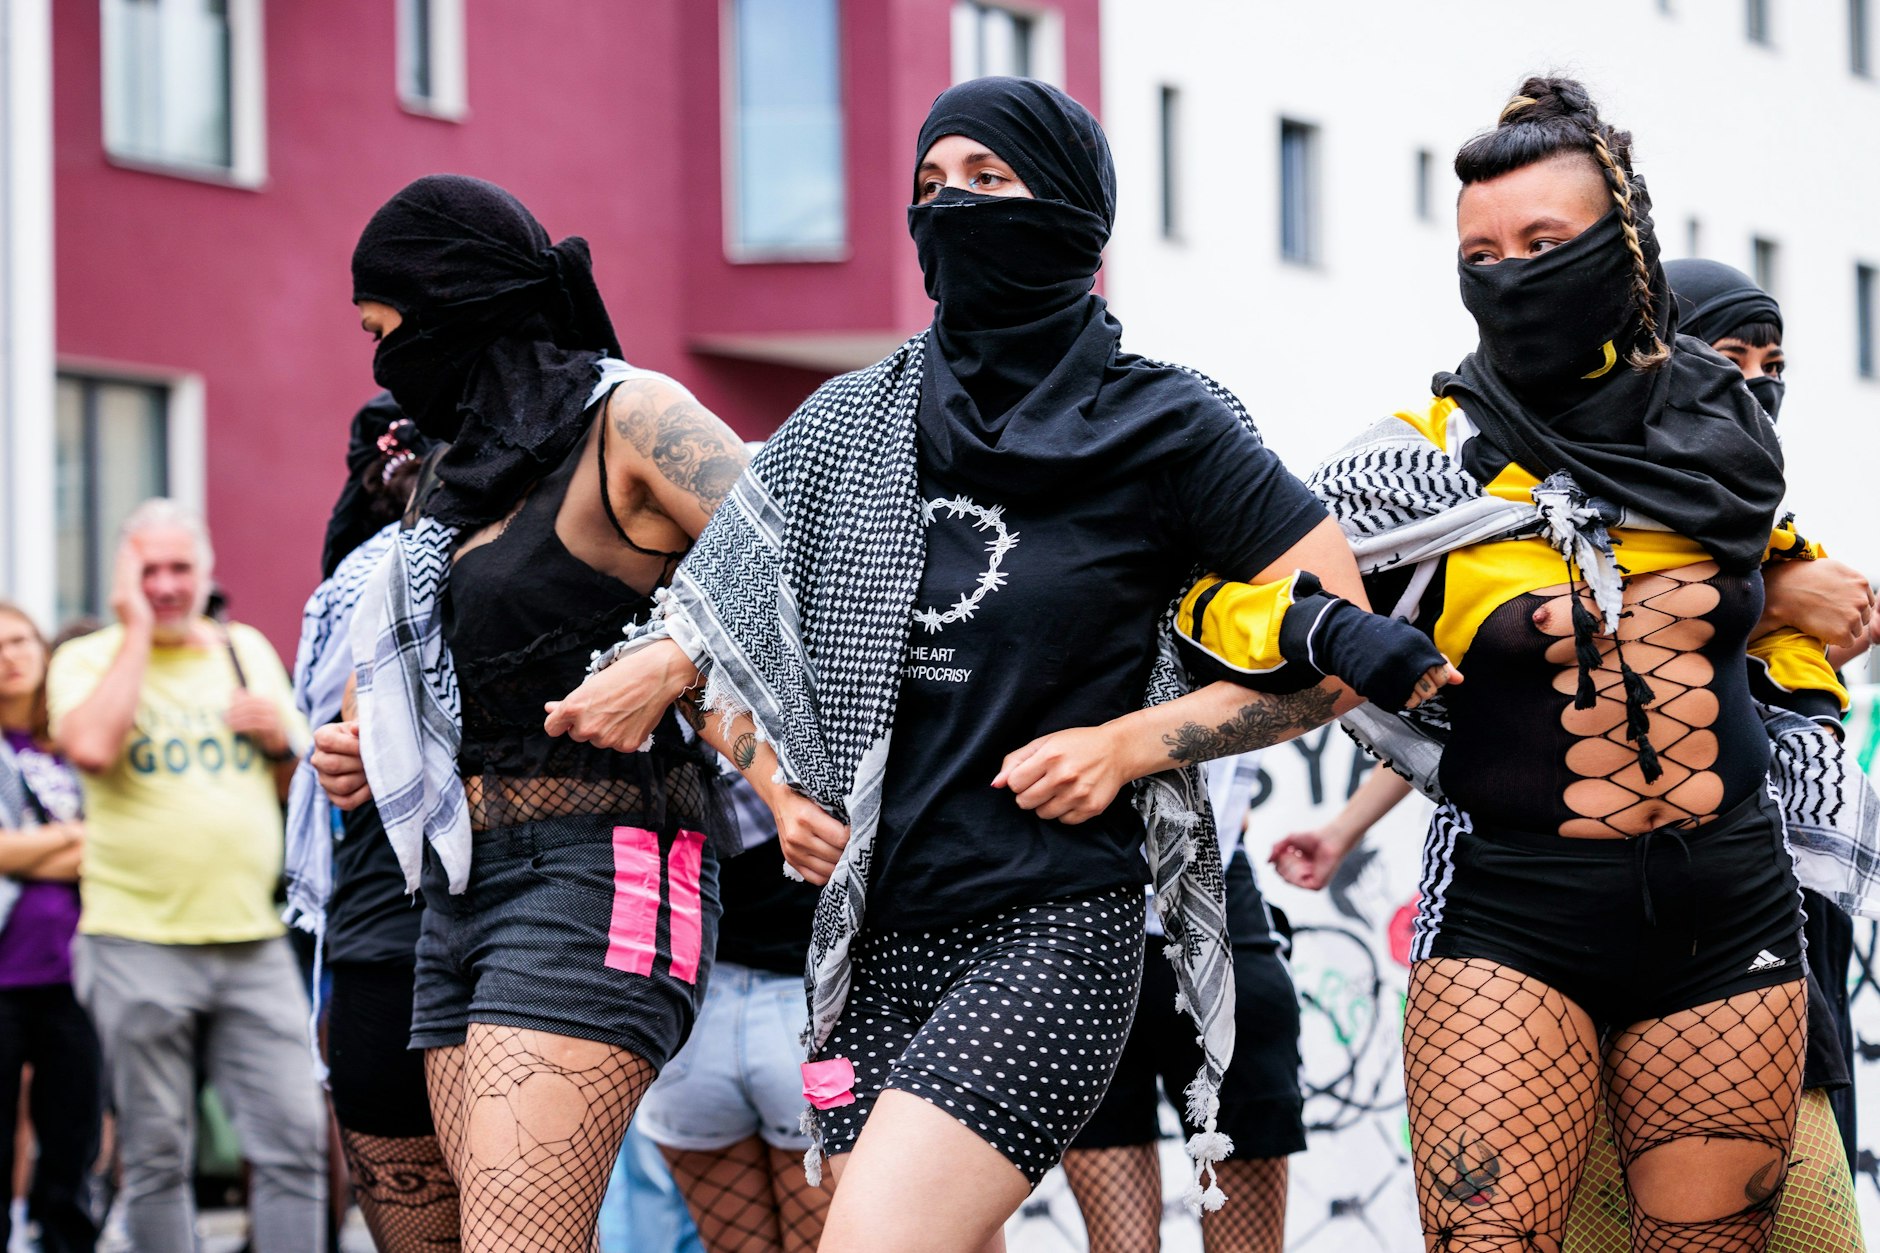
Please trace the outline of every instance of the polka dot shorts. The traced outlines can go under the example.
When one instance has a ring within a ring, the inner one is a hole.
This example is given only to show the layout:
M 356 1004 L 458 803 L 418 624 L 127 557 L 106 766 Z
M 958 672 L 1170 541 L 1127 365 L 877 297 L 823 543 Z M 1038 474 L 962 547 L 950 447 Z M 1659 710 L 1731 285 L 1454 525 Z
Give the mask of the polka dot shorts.
M 912 1093 L 946 1111 L 1005 1155 L 1036 1187 L 1096 1109 L 1118 1064 L 1135 1011 L 1144 951 L 1142 889 L 1131 886 L 1098 894 L 1018 908 L 956 928 L 930 932 L 863 932 L 854 949 L 853 980 L 846 1007 L 821 1057 L 848 1057 L 856 1070 L 855 1103 L 820 1113 L 827 1153 L 851 1151 L 880 1091 L 889 1087 Z

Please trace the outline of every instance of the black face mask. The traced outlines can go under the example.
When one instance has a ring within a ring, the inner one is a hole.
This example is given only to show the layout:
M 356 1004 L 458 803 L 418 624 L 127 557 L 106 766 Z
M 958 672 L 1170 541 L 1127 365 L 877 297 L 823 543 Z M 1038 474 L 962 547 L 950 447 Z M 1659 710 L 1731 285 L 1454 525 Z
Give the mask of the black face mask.
M 1072 306 L 1093 289 L 1109 229 L 1099 216 L 1060 201 L 982 195 L 946 187 L 927 203 L 909 206 L 908 220 L 929 295 L 939 306 L 935 323 L 945 330 L 972 331 L 1023 326 Z
M 1629 348 L 1628 326 L 1635 318 L 1632 299 L 1633 259 L 1626 245 L 1616 208 L 1575 238 L 1536 257 L 1506 259 L 1491 266 L 1459 264 L 1462 302 L 1477 322 L 1481 354 L 1513 391 L 1541 411 L 1562 408 L 1585 390 L 1579 381 L 1627 368 L 1622 361 Z M 1608 343 L 1619 360 L 1611 363 L 1606 356 Z
M 422 433 L 434 439 L 454 439 L 463 423 L 457 407 L 474 353 L 448 353 L 433 338 L 425 336 L 413 320 L 408 318 L 380 341 L 373 356 L 373 375 L 376 382 L 390 393 L 400 409 L 416 423 Z
M 1772 422 L 1777 420 L 1786 388 L 1785 380 L 1777 376 L 1766 374 L 1746 379 L 1746 384 Z

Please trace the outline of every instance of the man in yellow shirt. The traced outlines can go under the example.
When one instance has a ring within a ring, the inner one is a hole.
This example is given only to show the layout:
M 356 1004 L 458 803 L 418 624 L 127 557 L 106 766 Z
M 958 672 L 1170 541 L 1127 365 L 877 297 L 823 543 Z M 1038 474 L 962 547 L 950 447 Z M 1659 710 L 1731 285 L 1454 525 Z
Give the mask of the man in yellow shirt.
M 47 675 L 53 734 L 81 774 L 90 834 L 83 868 L 80 934 L 75 947 L 75 983 L 104 1044 L 117 1116 L 128 1234 L 139 1253 L 193 1253 L 195 1242 L 190 1183 L 197 1058 L 227 1102 L 251 1170 L 254 1253 L 301 1253 L 323 1246 L 325 1167 L 323 1106 L 304 1045 L 308 1002 L 272 900 L 282 861 L 281 795 L 309 732 L 295 710 L 282 663 L 260 633 L 238 624 L 224 628 L 204 615 L 213 557 L 206 531 L 194 515 L 161 498 L 140 504 L 123 526 L 112 606 L 119 623 L 60 648 Z

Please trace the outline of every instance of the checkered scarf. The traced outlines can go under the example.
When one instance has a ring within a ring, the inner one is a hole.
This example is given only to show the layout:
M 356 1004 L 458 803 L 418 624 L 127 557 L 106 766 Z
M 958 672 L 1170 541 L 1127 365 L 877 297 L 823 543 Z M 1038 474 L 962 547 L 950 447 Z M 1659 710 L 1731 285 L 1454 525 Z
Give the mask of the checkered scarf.
M 921 390 L 924 333 L 870 368 L 834 379 L 811 396 L 764 447 L 677 571 L 653 620 L 596 660 L 597 668 L 656 639 L 672 638 L 706 674 L 706 709 L 729 717 L 746 712 L 777 755 L 782 779 L 849 824 L 851 836 L 815 910 L 806 982 L 810 1013 L 804 1039 L 813 1057 L 825 1045 L 843 1010 L 850 985 L 850 948 L 862 925 L 912 608 L 925 565 L 925 533 L 920 523 L 915 418 Z M 1135 802 L 1144 817 L 1156 897 L 1179 987 L 1178 1007 L 1194 1015 L 1205 1061 L 1186 1094 L 1190 1114 L 1204 1130 L 1188 1146 L 1197 1163 L 1195 1203 L 1218 1204 L 1210 1167 L 1228 1148 L 1214 1128 L 1219 1086 L 1233 1046 L 1233 983 L 1219 856 L 1201 775 L 1193 768 L 1153 776 L 1136 785 Z M 1166 623 L 1145 704 L 1160 704 L 1189 690 Z M 1206 387 L 1253 428 L 1237 399 L 1205 378 Z M 821 1139 L 812 1114 L 805 1121 L 815 1143 L 805 1164 L 819 1172 Z
M 1307 483 L 1341 525 L 1366 576 L 1407 563 L 1418 568 L 1393 616 L 1408 617 L 1443 555 L 1473 544 L 1543 534 L 1558 547 L 1570 547 L 1605 611 L 1617 610 L 1617 573 L 1598 570 L 1612 555 L 1597 543 L 1599 525 L 1658 526 L 1640 517 L 1580 518 L 1575 504 L 1558 493 L 1542 500 L 1558 474 L 1536 489 L 1534 505 L 1492 498 L 1455 457 L 1394 417 L 1362 433 L 1314 472 Z M 1758 704 L 1773 747 L 1770 781 L 1783 816 L 1798 880 L 1851 913 L 1880 918 L 1880 799 L 1841 739 L 1810 719 Z M 1400 715 L 1387 714 L 1367 704 L 1344 716 L 1341 723 L 1353 738 L 1435 801 L 1444 799 L 1437 776 L 1449 726 L 1440 696 Z M 1453 433 L 1449 445 L 1459 451 L 1463 440 Z

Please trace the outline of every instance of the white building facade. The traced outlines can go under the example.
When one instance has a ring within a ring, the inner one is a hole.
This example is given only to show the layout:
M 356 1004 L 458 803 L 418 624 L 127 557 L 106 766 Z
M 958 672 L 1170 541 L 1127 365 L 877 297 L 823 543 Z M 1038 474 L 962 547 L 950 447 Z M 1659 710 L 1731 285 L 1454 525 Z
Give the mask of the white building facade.
M 1104 283 L 1133 351 L 1186 362 L 1221 379 L 1246 401 L 1272 447 L 1301 475 L 1372 420 L 1427 399 L 1430 379 L 1474 347 L 1475 330 L 1457 295 L 1453 157 L 1460 143 L 1488 126 L 1527 73 L 1564 73 L 1586 82 L 1608 121 L 1634 132 L 1636 169 L 1649 181 L 1664 257 L 1713 257 L 1758 276 L 1783 304 L 1791 384 L 1782 416 L 1792 507 L 1806 532 L 1871 575 L 1880 576 L 1880 276 L 1880 38 L 1862 0 L 1601 0 L 1565 7 L 1513 0 L 1279 4 L 1258 0 L 1109 0 L 1103 11 L 1103 119 L 1119 163 L 1120 207 Z M 1336 893 L 1297 893 L 1266 872 L 1262 884 L 1302 929 L 1293 968 L 1301 992 L 1311 1151 L 1293 1161 L 1288 1253 L 1419 1250 L 1398 1053 L 1406 971 L 1393 941 L 1413 903 L 1425 805 L 1411 802 L 1372 833 L 1373 858 Z M 1251 819 L 1248 846 L 1258 867 L 1273 839 L 1326 821 L 1364 766 L 1339 734 L 1322 735 L 1263 756 L 1269 788 Z M 1880 1062 L 1859 1062 L 1862 1146 L 1880 1149 Z M 1880 991 L 1867 982 L 1854 993 L 1857 1031 L 1880 1041 Z M 1855 1181 L 1870 1231 L 1880 1234 L 1880 1174 Z M 1874 924 L 1858 923 L 1858 943 L 1868 949 Z

